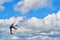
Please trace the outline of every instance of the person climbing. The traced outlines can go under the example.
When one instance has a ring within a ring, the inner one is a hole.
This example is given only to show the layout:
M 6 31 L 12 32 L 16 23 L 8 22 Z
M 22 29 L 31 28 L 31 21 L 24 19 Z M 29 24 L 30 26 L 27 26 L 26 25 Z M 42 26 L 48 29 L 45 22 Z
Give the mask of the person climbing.
M 15 25 L 14 24 L 13 22 L 10 26 L 9 30 L 10 29 L 11 36 L 13 34 L 12 30 L 13 31 L 12 29 L 18 30 L 16 29 L 18 28 L 14 27 L 18 25 L 13 26 Z

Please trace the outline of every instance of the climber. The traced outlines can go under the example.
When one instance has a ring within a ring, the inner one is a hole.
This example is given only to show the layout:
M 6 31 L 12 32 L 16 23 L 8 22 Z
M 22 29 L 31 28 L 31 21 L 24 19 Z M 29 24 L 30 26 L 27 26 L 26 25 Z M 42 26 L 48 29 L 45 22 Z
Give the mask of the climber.
M 13 34 L 12 30 L 13 31 L 12 29 L 18 30 L 17 29 L 15 26 L 17 26 L 16 24 L 14 27 L 14 23 L 12 23 L 9 28 L 10 30 L 11 36 Z

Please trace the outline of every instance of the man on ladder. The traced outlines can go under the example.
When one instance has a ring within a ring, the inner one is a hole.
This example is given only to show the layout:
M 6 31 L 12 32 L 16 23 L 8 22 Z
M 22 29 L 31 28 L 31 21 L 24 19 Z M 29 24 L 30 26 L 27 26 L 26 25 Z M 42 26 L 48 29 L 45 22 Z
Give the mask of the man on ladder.
M 10 26 L 10 31 L 11 35 L 13 34 L 12 30 L 13 32 L 12 28 L 16 30 L 18 29 L 16 27 L 14 27 L 18 25 L 13 26 L 15 25 L 14 24 L 13 22 Z M 26 16 L 25 16 L 22 18 L 23 19 L 18 22 L 22 22 L 22 23 L 26 20 Z
M 18 30 L 17 29 L 14 25 L 14 23 L 12 23 L 9 28 L 10 30 L 11 35 L 13 34 L 12 30 L 13 31 L 12 29 Z M 16 24 L 16 26 L 17 26 L 17 25 Z

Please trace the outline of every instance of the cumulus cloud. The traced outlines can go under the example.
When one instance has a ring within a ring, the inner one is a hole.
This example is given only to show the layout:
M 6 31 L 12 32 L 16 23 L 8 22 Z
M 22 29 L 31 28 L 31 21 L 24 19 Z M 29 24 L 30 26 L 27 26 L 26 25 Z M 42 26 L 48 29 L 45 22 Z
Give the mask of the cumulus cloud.
M 11 2 L 13 0 L 0 0 L 0 11 L 2 11 L 6 8 L 3 6 L 2 5 L 7 2 Z
M 21 11 L 23 13 L 29 12 L 31 10 L 35 10 L 39 8 L 43 8 L 50 7 L 52 8 L 52 0 L 20 0 L 22 1 L 18 2 L 14 8 L 16 11 Z
M 0 9 L 1 11 L 5 9 L 5 7 L 4 6 L 0 6 Z
M 9 2 L 13 0 L 0 0 L 0 5 L 6 3 L 4 2 Z
M 9 26 L 14 22 L 15 25 L 18 24 L 17 28 L 19 29 L 17 30 L 16 31 L 14 30 L 14 34 L 16 37 L 13 38 L 13 39 L 15 38 L 18 39 L 18 37 L 21 37 L 22 36 L 24 37 L 25 36 L 26 37 L 29 37 L 25 39 L 29 39 L 29 40 L 41 39 L 41 40 L 45 40 L 48 39 L 48 40 L 54 40 L 58 38 L 54 38 L 54 37 L 60 37 L 60 11 L 59 11 L 55 14 L 54 12 L 53 14 L 50 14 L 44 18 L 42 19 L 36 18 L 36 17 L 33 17 L 31 19 L 24 20 L 24 17 L 12 17 L 8 19 L 0 19 L 0 31 L 1 33 L 0 34 L 2 34 L 2 37 L 4 35 L 4 36 L 7 36 L 4 34 L 11 35 L 9 34 Z M 16 38 L 17 37 L 17 38 Z M 53 38 L 52 37 L 53 37 Z M 54 39 L 53 38 L 54 38 Z

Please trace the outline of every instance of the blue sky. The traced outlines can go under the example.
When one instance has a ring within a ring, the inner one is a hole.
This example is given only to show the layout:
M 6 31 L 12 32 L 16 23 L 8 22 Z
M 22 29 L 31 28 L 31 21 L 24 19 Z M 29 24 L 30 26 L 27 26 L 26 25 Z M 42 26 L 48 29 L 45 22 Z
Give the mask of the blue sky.
M 0 11 L 0 17 L 1 19 L 5 18 L 9 18 L 16 15 L 20 15 L 20 13 L 19 12 L 15 12 L 14 10 L 14 6 L 18 1 L 19 0 L 14 0 L 11 2 L 6 3 L 2 4 L 6 7 L 5 8 L 3 11 Z
M 6 39 L 7 40 L 9 38 L 9 39 L 10 40 L 14 40 L 12 39 L 19 40 L 60 40 L 60 0 L 0 0 L 0 33 L 1 31 L 0 36 L 0 40 L 2 40 Z M 17 32 L 13 34 L 15 35 L 13 36 L 10 35 L 9 31 L 9 26 L 14 22 L 15 25 L 18 24 L 17 28 L 18 28 Z M 22 17 L 26 16 L 27 16 L 26 22 L 25 19 Z M 24 37 L 26 36 L 33 36 L 31 37 Z M 24 22 L 19 22 L 22 20 Z M 10 39 L 9 36 L 11 36 Z M 21 36 L 23 37 L 18 37 Z
M 43 18 L 49 14 L 55 13 L 59 12 L 57 11 L 60 10 L 60 5 L 59 7 L 60 1 L 60 0 L 53 0 L 52 6 L 53 4 L 54 9 L 49 8 L 45 8 L 39 9 L 39 8 L 34 11 L 35 10 L 29 10 L 31 11 L 27 14 L 26 15 L 30 18 L 33 16 L 35 16 L 39 18 Z M 9 18 L 13 16 L 17 16 L 15 15 L 20 16 L 22 15 L 21 12 L 18 11 L 18 12 L 14 10 L 14 6 L 21 0 L 13 0 L 12 2 L 8 2 L 3 4 L 3 6 L 6 8 L 2 11 L 0 11 L 0 19 Z M 48 11 L 48 12 L 47 13 L 47 11 Z

